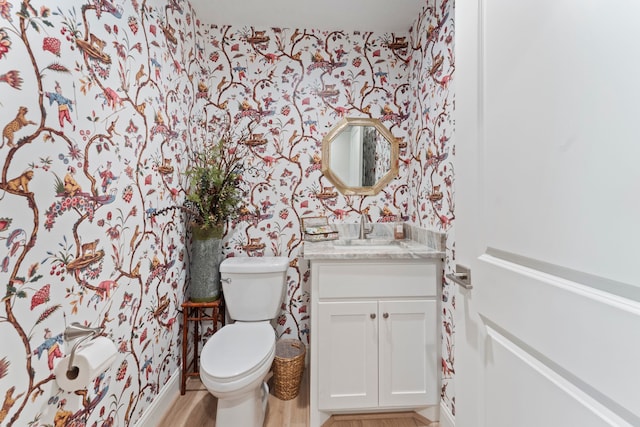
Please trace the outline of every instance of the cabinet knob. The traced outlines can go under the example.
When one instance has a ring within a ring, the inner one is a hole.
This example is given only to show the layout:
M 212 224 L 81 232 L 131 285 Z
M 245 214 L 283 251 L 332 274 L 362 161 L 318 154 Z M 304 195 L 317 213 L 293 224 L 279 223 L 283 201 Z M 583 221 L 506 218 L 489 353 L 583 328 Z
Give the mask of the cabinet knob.
M 389 313 L 385 312 L 384 314 L 383 312 L 383 318 L 387 319 L 389 317 Z
M 376 314 L 375 313 L 371 313 L 370 316 L 371 319 L 375 319 L 376 318 Z

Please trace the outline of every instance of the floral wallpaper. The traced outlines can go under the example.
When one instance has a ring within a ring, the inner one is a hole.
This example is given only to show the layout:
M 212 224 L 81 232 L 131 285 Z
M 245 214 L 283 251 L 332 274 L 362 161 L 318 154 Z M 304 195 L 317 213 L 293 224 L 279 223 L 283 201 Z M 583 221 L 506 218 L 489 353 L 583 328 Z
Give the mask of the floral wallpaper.
M 188 294 L 188 236 L 183 213 L 172 208 L 184 200 L 188 154 L 205 142 L 216 138 L 221 127 L 228 122 L 241 135 L 228 150 L 242 150 L 244 160 L 239 184 L 245 197 L 237 217 L 227 225 L 224 247 L 225 256 L 285 255 L 290 258 L 287 295 L 278 320 L 277 334 L 309 341 L 309 271 L 297 259 L 301 244 L 301 218 L 326 214 L 332 222 L 355 222 L 363 211 L 379 222 L 407 221 L 418 226 L 451 233 L 454 219 L 452 147 L 453 4 L 448 0 L 429 0 L 411 29 L 401 34 L 300 29 L 234 27 L 201 23 L 184 0 L 61 0 L 52 5 L 39 1 L 0 0 L 0 126 L 4 130 L 0 147 L 0 280 L 6 287 L 0 310 L 0 426 L 133 425 L 180 365 L 180 305 Z M 377 196 L 341 196 L 321 174 L 321 142 L 325 134 L 344 116 L 379 117 L 401 144 L 400 175 Z M 83 391 L 68 394 L 57 387 L 52 368 L 71 348 L 61 339 L 64 327 L 74 321 L 105 328 L 104 334 L 114 340 L 119 350 L 115 364 Z M 443 282 L 443 399 L 453 409 L 453 292 Z M 447 253 L 448 264 L 453 260 L 453 237 L 449 234 Z
M 376 197 L 344 197 L 321 174 L 321 146 L 324 135 L 344 116 L 378 117 L 398 137 L 404 139 L 407 135 L 409 94 L 407 57 L 410 51 L 405 43 L 401 48 L 389 48 L 402 36 L 389 34 L 329 32 L 319 30 L 275 29 L 262 30 L 213 26 L 206 30 L 207 77 L 201 87 L 206 88 L 205 121 L 231 121 L 247 135 L 233 150 L 245 150 L 244 169 L 241 180 L 246 199 L 240 214 L 230 225 L 225 248 L 228 255 L 285 255 L 291 258 L 289 293 L 279 320 L 279 335 L 290 335 L 309 342 L 308 281 L 305 267 L 298 264 L 297 258 L 301 244 L 300 220 L 307 216 L 326 215 L 331 222 L 356 222 L 365 210 L 377 221 L 400 221 L 406 219 L 407 195 L 405 167 L 399 177 Z
M 403 156 L 408 165 L 407 175 L 409 192 L 408 199 L 409 222 L 423 228 L 446 232 L 445 273 L 452 273 L 455 268 L 455 211 L 453 158 L 456 150 L 453 143 L 454 123 L 454 91 L 452 85 L 455 67 L 454 42 L 454 3 L 450 0 L 428 0 L 422 14 L 417 19 L 411 30 L 412 45 L 417 46 L 412 56 L 411 71 L 409 78 L 413 102 L 410 108 L 409 144 Z M 442 321 L 441 397 L 451 412 L 455 416 L 454 364 L 455 358 L 455 320 L 453 316 L 455 305 L 455 284 L 449 283 L 443 276 L 441 323 Z
M 178 309 L 185 295 L 186 261 L 184 222 L 178 213 L 154 217 L 147 215 L 155 206 L 182 200 L 182 154 L 194 138 L 189 118 L 196 107 L 197 84 L 203 54 L 199 25 L 186 1 L 93 0 L 56 2 L 0 0 L 0 166 L 0 278 L 3 288 L 0 316 L 0 426 L 100 426 L 133 424 L 180 365 Z M 61 334 L 71 322 L 104 327 L 104 334 L 114 341 L 119 351 L 112 367 L 81 391 L 67 394 L 58 388 L 52 368 L 71 350 Z

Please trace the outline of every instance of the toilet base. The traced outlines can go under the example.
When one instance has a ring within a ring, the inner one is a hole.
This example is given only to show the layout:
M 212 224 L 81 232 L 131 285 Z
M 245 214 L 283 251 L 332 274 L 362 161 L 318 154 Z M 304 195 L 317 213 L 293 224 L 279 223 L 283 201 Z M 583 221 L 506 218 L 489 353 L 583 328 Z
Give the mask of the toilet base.
M 264 422 L 269 392 L 267 384 L 263 381 L 262 384 L 247 394 L 235 397 L 222 399 L 218 398 L 216 418 L 216 427 L 236 427 L 240 426 L 253 427 L 262 427 Z

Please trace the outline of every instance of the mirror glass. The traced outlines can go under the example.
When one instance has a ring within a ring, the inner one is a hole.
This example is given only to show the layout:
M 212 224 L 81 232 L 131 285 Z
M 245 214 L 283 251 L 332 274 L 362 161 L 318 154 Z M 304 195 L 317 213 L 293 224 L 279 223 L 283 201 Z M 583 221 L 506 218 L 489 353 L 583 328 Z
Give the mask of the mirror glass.
M 322 148 L 322 170 L 327 179 L 344 195 L 371 195 L 376 194 L 387 184 L 398 175 L 398 143 L 391 133 L 378 119 L 362 118 L 344 118 L 324 137 Z

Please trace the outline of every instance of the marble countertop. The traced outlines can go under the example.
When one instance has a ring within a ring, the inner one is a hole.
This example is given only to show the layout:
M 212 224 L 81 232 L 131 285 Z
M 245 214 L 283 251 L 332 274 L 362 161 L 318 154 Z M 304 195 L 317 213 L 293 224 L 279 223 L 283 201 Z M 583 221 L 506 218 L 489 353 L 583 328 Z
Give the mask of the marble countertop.
M 410 240 L 398 240 L 389 244 L 369 246 L 347 245 L 335 244 L 335 241 L 331 241 L 313 242 L 305 241 L 303 245 L 301 256 L 307 260 L 332 259 L 346 259 L 350 260 L 359 259 L 440 259 L 444 256 L 443 252 L 434 249 L 426 245 Z
M 415 230 L 405 225 L 405 235 L 409 238 L 401 240 L 393 239 L 392 226 L 384 227 L 380 224 L 376 224 L 372 233 L 368 236 L 366 242 L 358 241 L 357 228 L 344 223 L 338 229 L 340 238 L 336 240 L 314 242 L 304 241 L 300 256 L 307 260 L 343 260 L 366 259 L 423 259 L 438 260 L 444 257 L 443 245 L 444 241 L 442 233 L 437 233 L 421 230 Z

